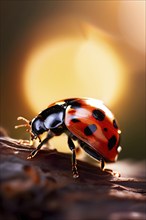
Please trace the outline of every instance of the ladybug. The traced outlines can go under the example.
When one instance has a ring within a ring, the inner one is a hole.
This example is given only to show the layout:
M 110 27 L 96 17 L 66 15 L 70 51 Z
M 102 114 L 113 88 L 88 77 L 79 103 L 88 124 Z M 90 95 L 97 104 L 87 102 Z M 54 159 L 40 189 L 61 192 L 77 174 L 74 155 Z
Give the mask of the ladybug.
M 116 161 L 121 148 L 119 145 L 121 131 L 119 129 L 115 118 L 111 111 L 104 105 L 102 101 L 90 98 L 74 98 L 70 99 L 66 99 L 58 101 L 50 105 L 44 110 L 38 114 L 35 118 L 30 121 L 22 117 L 18 117 L 18 120 L 25 120 L 26 124 L 15 126 L 16 128 L 26 126 L 24 127 L 28 127 L 27 131 L 31 134 L 31 140 L 39 138 L 40 143 L 36 149 L 32 151 L 28 158 L 29 159 L 33 158 L 45 143 L 55 136 L 62 135 L 60 134 L 65 133 L 68 137 L 68 145 L 72 153 L 72 167 L 73 177 L 76 178 L 79 176 L 77 168 L 76 156 L 76 152 L 75 148 L 74 141 L 77 141 L 80 147 L 91 156 L 97 160 L 101 162 L 101 168 L 103 171 L 105 162 L 112 162 Z M 46 137 L 41 141 L 40 135 L 47 131 Z

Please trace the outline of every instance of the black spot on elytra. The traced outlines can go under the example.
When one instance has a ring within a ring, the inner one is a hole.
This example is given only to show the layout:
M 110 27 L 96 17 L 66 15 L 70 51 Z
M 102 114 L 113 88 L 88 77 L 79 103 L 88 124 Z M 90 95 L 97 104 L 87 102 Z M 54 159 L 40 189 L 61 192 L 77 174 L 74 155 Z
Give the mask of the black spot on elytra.
M 85 135 L 88 136 L 92 135 L 97 129 L 97 126 L 94 124 L 90 124 L 92 125 L 88 125 L 84 130 Z
M 94 109 L 92 113 L 93 117 L 97 120 L 99 121 L 103 121 L 105 117 L 104 111 L 103 113 L 102 111 L 98 109 Z
M 113 123 L 114 128 L 118 129 L 118 126 L 116 120 L 114 118 Z
M 71 105 L 73 101 L 74 103 L 75 99 L 73 98 L 69 98 L 71 99 L 66 99 L 65 102 L 67 105 Z
M 80 108 L 82 106 L 80 102 L 76 101 L 75 101 L 71 103 L 71 108 L 76 109 L 76 108 Z
M 108 130 L 107 128 L 103 128 L 103 129 L 106 133 Z
M 111 150 L 112 150 L 115 145 L 117 141 L 116 137 L 113 135 L 108 141 L 108 149 Z
M 74 117 L 71 121 L 75 123 L 81 122 L 80 121 L 80 120 L 75 118 Z
M 77 99 L 73 98 L 68 98 L 70 99 L 65 99 L 65 102 L 69 103 L 75 101 Z

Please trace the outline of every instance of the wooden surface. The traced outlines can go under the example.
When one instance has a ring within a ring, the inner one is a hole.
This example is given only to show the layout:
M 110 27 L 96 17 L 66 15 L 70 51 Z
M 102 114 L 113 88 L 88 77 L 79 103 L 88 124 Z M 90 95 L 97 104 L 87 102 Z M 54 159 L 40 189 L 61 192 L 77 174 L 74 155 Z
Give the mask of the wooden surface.
M 60 153 L 55 150 L 41 150 L 34 159 L 28 160 L 26 159 L 29 154 L 31 149 L 21 144 L 16 140 L 6 137 L 0 137 L 0 179 L 1 183 L 0 200 L 0 220 L 14 220 L 21 219 L 28 220 L 28 219 L 55 220 L 133 220 L 137 219 L 142 220 L 146 220 L 146 183 L 145 162 L 120 161 L 112 165 L 116 170 L 121 172 L 123 176 L 119 177 L 113 175 L 107 171 L 101 171 L 98 167 L 82 161 L 78 161 L 78 168 L 80 176 L 78 179 L 73 179 L 71 169 L 71 156 L 68 154 Z

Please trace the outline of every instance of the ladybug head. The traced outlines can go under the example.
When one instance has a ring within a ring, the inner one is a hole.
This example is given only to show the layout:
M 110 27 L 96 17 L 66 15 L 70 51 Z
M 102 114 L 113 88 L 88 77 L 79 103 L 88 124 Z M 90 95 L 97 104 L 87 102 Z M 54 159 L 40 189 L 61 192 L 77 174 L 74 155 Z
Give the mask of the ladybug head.
M 47 130 L 45 126 L 44 125 L 42 117 L 40 115 L 36 117 L 30 122 L 31 127 L 31 131 L 36 138 L 37 136 L 42 134 Z
M 43 125 L 43 123 L 40 117 L 37 117 L 35 118 L 31 121 L 30 121 L 25 118 L 20 116 L 20 117 L 17 118 L 17 120 L 21 120 L 25 122 L 25 124 L 23 124 L 15 126 L 16 129 L 22 127 L 26 127 L 26 131 L 29 133 L 30 133 L 31 137 L 31 141 L 32 140 L 40 137 L 37 137 L 44 132 L 45 130 L 46 132 L 46 128 Z

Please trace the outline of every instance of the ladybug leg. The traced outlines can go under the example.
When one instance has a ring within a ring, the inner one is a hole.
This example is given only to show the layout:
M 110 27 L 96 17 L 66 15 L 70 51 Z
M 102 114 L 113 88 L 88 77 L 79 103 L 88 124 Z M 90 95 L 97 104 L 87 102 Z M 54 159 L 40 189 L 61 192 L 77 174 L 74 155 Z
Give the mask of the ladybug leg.
M 100 168 L 101 166 L 101 170 L 103 170 L 105 165 L 104 159 L 100 156 L 102 155 L 100 155 L 93 149 L 91 149 L 91 147 L 89 145 L 82 141 L 79 141 L 79 143 L 83 150 L 89 154 L 91 156 L 99 161 L 100 161 L 101 165 Z
M 79 176 L 78 172 L 77 167 L 76 155 L 75 146 L 71 138 L 69 136 L 68 139 L 68 145 L 72 152 L 72 168 L 73 178 L 78 178 Z
M 49 131 L 46 138 L 42 141 L 40 143 L 35 150 L 33 150 L 27 158 L 27 159 L 31 159 L 36 155 L 43 145 L 49 141 L 54 135 L 51 131 Z

